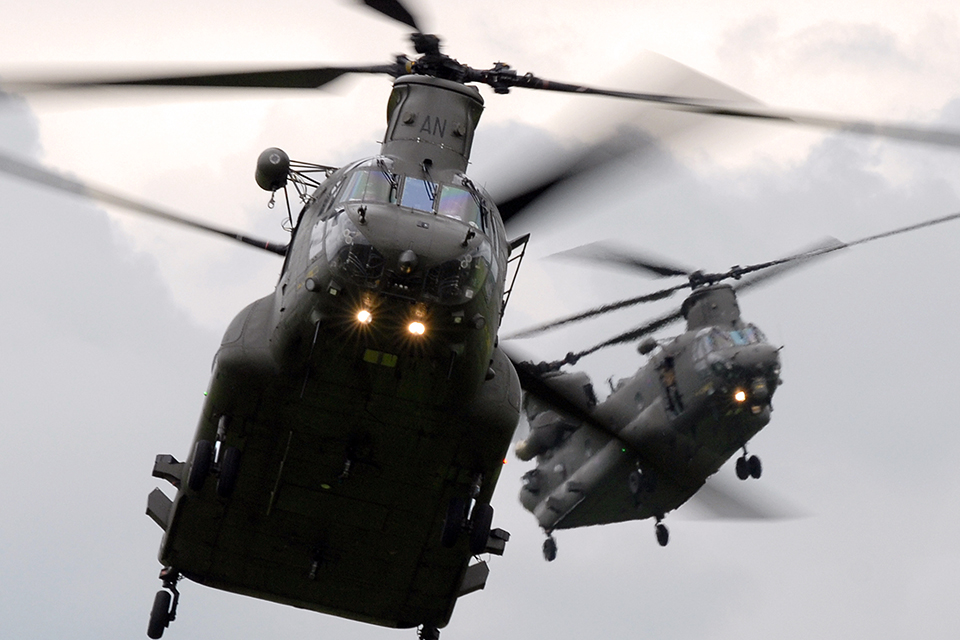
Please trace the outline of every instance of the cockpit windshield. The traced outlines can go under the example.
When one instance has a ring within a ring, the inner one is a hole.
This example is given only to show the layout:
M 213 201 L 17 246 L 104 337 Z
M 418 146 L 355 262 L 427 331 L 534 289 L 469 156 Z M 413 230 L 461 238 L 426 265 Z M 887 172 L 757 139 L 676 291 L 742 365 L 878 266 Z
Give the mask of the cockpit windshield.
M 700 331 L 694 346 L 694 358 L 699 360 L 705 357 L 711 352 L 737 346 L 743 346 L 767 341 L 764 335 L 755 325 L 747 324 L 742 329 L 726 331 L 715 327 L 706 328 Z
M 444 185 L 441 191 L 437 211 L 439 215 L 459 220 L 477 228 L 481 228 L 482 221 L 481 210 L 476 196 L 468 190 L 450 185 Z
M 410 177 L 405 177 L 404 184 L 400 204 L 402 206 L 425 212 L 433 212 L 438 185 L 435 183 Z
M 353 172 L 340 192 L 339 201 L 361 201 L 379 203 L 396 203 L 396 180 L 392 175 L 376 169 L 370 170 L 363 169 Z
M 347 203 L 354 202 L 392 204 L 421 213 L 437 215 L 456 220 L 489 234 L 494 233 L 488 226 L 489 198 L 482 189 L 473 184 L 464 174 L 456 174 L 451 182 L 436 182 L 394 172 L 394 163 L 392 159 L 381 156 L 358 163 L 346 169 L 344 177 L 332 188 L 332 198 L 322 205 L 324 213 L 320 216 L 324 219 Z

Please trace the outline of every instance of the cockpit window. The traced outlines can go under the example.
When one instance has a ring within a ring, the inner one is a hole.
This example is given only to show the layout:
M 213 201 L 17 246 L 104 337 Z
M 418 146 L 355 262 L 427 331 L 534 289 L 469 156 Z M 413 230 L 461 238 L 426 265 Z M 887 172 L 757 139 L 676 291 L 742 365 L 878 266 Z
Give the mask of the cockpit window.
M 433 212 L 434 208 L 434 202 L 438 188 L 436 183 L 426 181 L 406 176 L 400 203 L 401 206 L 427 212 Z
M 753 344 L 767 341 L 765 335 L 755 325 L 749 324 L 739 331 L 735 331 L 731 332 L 731 337 L 736 341 L 740 339 L 744 340 L 743 344 Z M 737 344 L 741 344 L 739 341 Z
M 477 228 L 481 228 L 481 210 L 477 202 L 477 198 L 471 192 L 464 189 L 444 184 L 441 191 L 437 209 L 438 214 L 461 221 Z
M 701 330 L 697 338 L 694 348 L 694 359 L 701 359 L 711 352 L 735 346 L 741 346 L 763 342 L 766 340 L 764 335 L 755 325 L 749 324 L 738 330 L 726 331 L 713 327 Z
M 360 201 L 380 203 L 396 203 L 396 195 L 394 178 L 385 172 L 377 170 L 358 170 L 351 175 L 341 191 L 338 198 L 339 202 L 350 201 Z

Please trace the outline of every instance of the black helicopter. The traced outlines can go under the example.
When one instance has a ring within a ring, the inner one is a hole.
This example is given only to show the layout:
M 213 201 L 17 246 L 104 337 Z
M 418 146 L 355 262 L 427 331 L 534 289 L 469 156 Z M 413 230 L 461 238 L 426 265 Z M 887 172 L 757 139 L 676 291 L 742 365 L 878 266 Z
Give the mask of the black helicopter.
M 218 86 L 264 88 L 319 88 L 350 72 L 394 77 L 382 153 L 337 169 L 291 162 L 281 150 L 268 149 L 258 162 L 257 182 L 271 192 L 292 185 L 302 190 L 304 204 L 288 242 L 273 243 L 195 222 L 3 157 L 0 169 L 27 179 L 233 238 L 285 258 L 277 290 L 244 309 L 226 331 L 192 448 L 185 462 L 159 455 L 153 472 L 178 488 L 173 501 L 158 490 L 151 494 L 147 512 L 165 530 L 160 554 L 163 586 L 155 601 L 147 634 L 158 638 L 176 615 L 179 580 L 183 577 L 214 587 L 386 626 L 421 627 L 421 637 L 436 637 L 460 596 L 483 587 L 488 567 L 470 559 L 481 552 L 501 553 L 508 534 L 492 528 L 492 494 L 520 412 L 520 381 L 512 363 L 498 347 L 498 327 L 509 297 L 508 262 L 522 257 L 526 238 L 509 239 L 503 226 L 549 188 L 584 168 L 575 166 L 498 203 L 464 174 L 483 101 L 474 84 L 485 84 L 502 94 L 516 87 L 633 99 L 706 114 L 768 119 L 846 129 L 856 124 L 681 97 L 607 90 L 547 81 L 500 64 L 478 71 L 441 53 L 439 38 L 424 33 L 401 3 L 367 1 L 369 6 L 414 29 L 415 60 L 402 56 L 390 64 L 119 80 L 69 81 L 58 86 Z M 872 132 L 951 145 L 958 139 L 953 133 L 872 128 Z M 311 171 L 324 173 L 324 180 L 310 184 Z
M 580 247 L 565 253 L 663 277 L 685 277 L 687 282 L 652 293 L 616 302 L 526 330 L 509 337 L 522 338 L 642 303 L 661 300 L 686 287 L 692 290 L 680 307 L 631 330 L 555 362 L 516 363 L 525 392 L 524 411 L 530 428 L 528 436 L 514 447 L 516 456 L 524 462 L 536 458 L 536 467 L 524 474 L 520 500 L 547 535 L 542 551 L 547 562 L 557 556 L 556 530 L 654 518 L 657 542 L 666 547 L 670 534 L 663 520 L 666 514 L 682 506 L 739 450 L 734 470 L 739 480 L 760 479 L 763 467 L 759 456 L 748 454 L 747 444 L 771 419 L 773 397 L 781 381 L 780 347 L 769 343 L 760 328 L 742 319 L 737 294 L 803 264 L 843 249 L 959 219 L 960 212 L 844 243 L 832 239 L 786 258 L 747 266 L 736 266 L 721 274 L 693 271 L 600 243 Z M 605 347 L 638 341 L 638 352 L 649 359 L 634 375 L 611 384 L 611 394 L 601 403 L 589 378 L 582 372 L 567 373 L 561 369 Z M 650 335 L 682 319 L 687 324 L 682 334 L 659 341 Z

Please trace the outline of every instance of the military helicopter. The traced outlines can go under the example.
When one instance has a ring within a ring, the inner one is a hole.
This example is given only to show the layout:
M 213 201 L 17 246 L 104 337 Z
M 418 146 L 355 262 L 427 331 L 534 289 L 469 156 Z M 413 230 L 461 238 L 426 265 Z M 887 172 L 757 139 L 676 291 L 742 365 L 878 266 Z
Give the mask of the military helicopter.
M 504 225 L 552 186 L 585 169 L 581 162 L 498 203 L 465 175 L 474 134 L 484 104 L 475 83 L 506 94 L 512 87 L 633 99 L 704 114 L 798 122 L 832 128 L 853 128 L 856 123 L 674 96 L 608 90 L 544 80 L 499 63 L 488 69 L 469 68 L 441 52 L 439 37 L 424 33 L 401 3 L 369 1 L 365 4 L 412 28 L 416 60 L 401 56 L 390 64 L 222 74 L 40 83 L 61 88 L 100 86 L 218 86 L 264 88 L 320 88 L 349 73 L 390 75 L 394 80 L 381 154 L 338 168 L 294 162 L 279 149 L 267 149 L 258 161 L 256 179 L 269 192 L 295 187 L 304 201 L 288 242 L 271 242 L 192 220 L 2 157 L 5 172 L 230 238 L 285 258 L 276 291 L 243 309 L 224 334 L 194 441 L 184 462 L 166 454 L 157 457 L 153 473 L 178 489 L 172 500 L 159 490 L 149 494 L 148 513 L 164 531 L 160 552 L 162 589 L 155 600 L 147 635 L 159 638 L 176 616 L 182 577 L 208 586 L 385 626 L 420 628 L 421 638 L 434 638 L 449 619 L 458 597 L 483 587 L 488 567 L 470 559 L 484 552 L 502 553 L 508 534 L 493 527 L 490 501 L 520 413 L 520 378 L 498 343 L 498 328 L 511 292 L 507 270 L 518 267 L 527 238 L 508 238 Z M 955 133 L 869 126 L 870 132 L 949 145 L 960 139 Z
M 536 460 L 536 467 L 524 474 L 520 500 L 547 535 L 542 551 L 547 562 L 557 558 L 556 530 L 654 518 L 656 539 L 661 546 L 667 546 L 670 532 L 663 522 L 665 515 L 683 505 L 739 450 L 734 470 L 739 480 L 760 479 L 763 467 L 759 456 L 748 454 L 747 442 L 770 422 L 773 396 L 781 381 L 780 348 L 769 343 L 760 328 L 742 319 L 736 294 L 804 264 L 843 249 L 959 219 L 960 212 L 844 243 L 832 239 L 789 257 L 747 266 L 735 266 L 720 274 L 695 271 L 598 243 L 579 247 L 564 254 L 617 265 L 663 277 L 686 277 L 685 283 L 543 324 L 507 337 L 522 338 L 642 303 L 661 300 L 686 287 L 693 290 L 679 308 L 624 333 L 555 362 L 516 362 L 525 392 L 524 409 L 530 429 L 529 435 L 515 446 L 515 455 L 522 461 Z M 601 403 L 589 378 L 582 372 L 567 373 L 561 369 L 603 348 L 639 340 L 638 352 L 649 359 L 634 375 L 611 384 L 611 394 Z M 682 319 L 687 327 L 677 336 L 660 342 L 649 335 Z

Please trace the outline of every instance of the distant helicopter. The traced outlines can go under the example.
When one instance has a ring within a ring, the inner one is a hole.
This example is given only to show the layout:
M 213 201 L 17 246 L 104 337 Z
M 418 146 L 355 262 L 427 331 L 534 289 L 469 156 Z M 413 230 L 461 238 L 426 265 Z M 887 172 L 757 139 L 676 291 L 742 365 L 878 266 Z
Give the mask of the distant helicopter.
M 960 145 L 957 132 L 886 126 L 685 97 L 609 90 L 545 80 L 498 63 L 487 69 L 473 69 L 440 52 L 440 38 L 423 32 L 409 11 L 397 0 L 365 0 L 366 5 L 412 29 L 416 60 L 399 55 L 393 63 L 163 77 L 6 83 L 19 91 L 115 86 L 320 88 L 351 72 L 394 77 L 383 145 L 378 155 L 337 168 L 292 161 L 283 151 L 271 147 L 259 157 L 255 178 L 267 192 L 296 188 L 304 205 L 295 219 L 291 209 L 289 242 L 270 242 L 187 218 L 0 154 L 0 169 L 8 174 L 222 236 L 284 257 L 276 290 L 242 310 L 223 335 L 194 440 L 185 461 L 159 454 L 152 473 L 177 488 L 173 500 L 157 489 L 148 496 L 147 514 L 164 530 L 160 551 L 162 589 L 156 594 L 148 625 L 148 637 L 159 638 L 177 615 L 179 581 L 184 577 L 207 586 L 388 627 L 419 628 L 420 639 L 436 639 L 460 596 L 483 588 L 489 567 L 474 557 L 484 553 L 501 554 L 510 535 L 493 527 L 491 499 L 521 412 L 521 378 L 529 390 L 537 386 L 523 365 L 518 369 L 499 346 L 499 328 L 529 236 L 509 238 L 504 226 L 555 186 L 596 166 L 584 155 L 499 203 L 466 175 L 474 134 L 485 103 L 475 85 L 488 85 L 499 95 L 516 88 L 609 96 L 706 114 L 846 129 L 944 145 Z
M 654 518 L 657 543 L 666 547 L 670 536 L 663 517 L 689 500 L 739 450 L 734 469 L 739 480 L 762 477 L 761 458 L 748 454 L 747 443 L 770 422 L 773 396 L 781 382 L 780 348 L 770 344 L 759 328 L 742 320 L 736 293 L 801 264 L 845 248 L 959 219 L 960 212 L 845 243 L 832 240 L 789 257 L 711 274 L 670 265 L 597 243 L 565 253 L 653 273 L 658 276 L 686 276 L 687 282 L 660 291 L 611 304 L 524 331 L 510 337 L 524 337 L 641 303 L 660 300 L 684 288 L 693 289 L 680 308 L 579 353 L 570 353 L 562 360 L 550 363 L 516 362 L 525 393 L 524 409 L 530 429 L 528 436 L 514 447 L 519 460 L 536 460 L 536 467 L 525 474 L 519 498 L 548 536 L 542 547 L 546 561 L 557 558 L 555 530 Z M 600 403 L 590 379 L 583 372 L 563 373 L 562 367 L 607 346 L 640 340 L 637 350 L 649 360 L 632 376 L 611 384 L 611 395 Z M 660 342 L 649 335 L 681 319 L 687 323 L 683 333 Z

